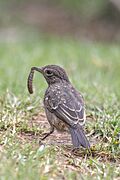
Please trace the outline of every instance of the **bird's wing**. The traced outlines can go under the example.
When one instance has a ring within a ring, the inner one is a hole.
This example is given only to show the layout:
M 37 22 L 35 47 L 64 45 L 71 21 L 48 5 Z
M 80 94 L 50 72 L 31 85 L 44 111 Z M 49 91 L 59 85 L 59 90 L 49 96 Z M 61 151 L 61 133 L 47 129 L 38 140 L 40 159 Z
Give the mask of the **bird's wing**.
M 58 118 L 62 120 L 66 123 L 71 126 L 74 126 L 79 123 L 82 125 L 84 124 L 85 119 L 84 115 L 85 117 L 84 106 L 82 102 L 81 103 L 82 98 L 80 95 L 80 98 L 77 94 L 77 97 L 73 94 L 66 92 L 67 93 L 63 93 L 65 94 L 61 96 L 60 100 L 58 100 L 58 97 L 50 98 L 48 101 L 50 109 Z

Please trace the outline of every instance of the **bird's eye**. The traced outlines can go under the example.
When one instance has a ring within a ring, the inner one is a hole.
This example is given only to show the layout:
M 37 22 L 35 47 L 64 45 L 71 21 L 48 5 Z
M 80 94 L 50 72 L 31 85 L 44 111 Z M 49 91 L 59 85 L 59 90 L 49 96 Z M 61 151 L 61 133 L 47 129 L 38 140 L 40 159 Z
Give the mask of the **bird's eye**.
M 54 73 L 50 70 L 46 70 L 46 75 L 48 76 L 52 76 L 53 74 Z

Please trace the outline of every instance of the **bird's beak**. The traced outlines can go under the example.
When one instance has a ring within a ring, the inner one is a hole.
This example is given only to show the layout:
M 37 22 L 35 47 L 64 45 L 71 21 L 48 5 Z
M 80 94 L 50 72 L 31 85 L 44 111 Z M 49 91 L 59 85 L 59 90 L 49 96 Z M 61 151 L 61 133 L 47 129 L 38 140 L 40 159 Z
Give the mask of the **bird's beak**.
M 31 71 L 37 71 L 41 73 L 43 73 L 43 68 L 41 67 L 33 67 L 32 66 Z

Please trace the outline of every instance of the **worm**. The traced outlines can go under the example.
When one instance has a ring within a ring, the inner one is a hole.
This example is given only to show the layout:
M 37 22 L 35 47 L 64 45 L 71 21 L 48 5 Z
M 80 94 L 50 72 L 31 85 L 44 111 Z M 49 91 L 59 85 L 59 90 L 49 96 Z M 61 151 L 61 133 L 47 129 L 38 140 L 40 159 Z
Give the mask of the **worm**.
M 29 93 L 32 94 L 33 92 L 33 87 L 32 83 L 33 81 L 34 71 L 38 71 L 38 72 L 42 73 L 42 68 L 38 67 L 32 67 L 30 73 L 28 77 L 27 85 Z
M 33 85 L 32 85 L 34 73 L 34 69 L 32 67 L 30 73 L 30 75 L 29 73 L 27 84 L 28 90 L 31 95 L 33 92 Z

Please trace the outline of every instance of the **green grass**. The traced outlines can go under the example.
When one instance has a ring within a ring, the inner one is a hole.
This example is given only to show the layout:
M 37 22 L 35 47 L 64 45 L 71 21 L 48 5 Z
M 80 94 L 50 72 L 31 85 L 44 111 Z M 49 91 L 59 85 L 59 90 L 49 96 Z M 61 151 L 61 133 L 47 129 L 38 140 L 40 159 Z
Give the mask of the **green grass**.
M 65 38 L 61 39 L 57 38 L 38 38 L 30 40 L 19 40 L 13 43 L 9 42 L 0 43 L 0 179 L 51 179 L 92 179 L 114 179 L 120 178 L 120 92 L 120 45 L 111 44 L 85 43 Z M 89 138 L 92 144 L 91 152 L 89 153 L 81 149 L 77 152 L 73 154 L 66 145 L 54 145 L 42 147 L 39 147 L 38 138 L 31 139 L 30 141 L 27 135 L 30 133 L 32 138 L 32 134 L 37 137 L 45 130 L 35 125 L 31 127 L 29 124 L 31 117 L 39 112 L 43 112 L 42 101 L 45 89 L 47 86 L 42 76 L 38 73 L 35 74 L 34 83 L 35 90 L 34 95 L 29 95 L 26 87 L 27 79 L 31 66 L 42 66 L 48 64 L 57 64 L 63 66 L 69 74 L 70 79 L 74 85 L 84 96 L 86 104 L 87 114 L 90 117 L 86 123 L 86 130 L 88 134 L 91 133 Z M 24 131 L 24 136 L 20 133 Z

